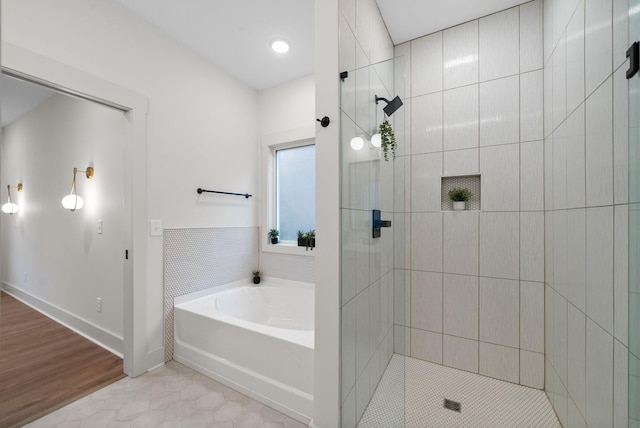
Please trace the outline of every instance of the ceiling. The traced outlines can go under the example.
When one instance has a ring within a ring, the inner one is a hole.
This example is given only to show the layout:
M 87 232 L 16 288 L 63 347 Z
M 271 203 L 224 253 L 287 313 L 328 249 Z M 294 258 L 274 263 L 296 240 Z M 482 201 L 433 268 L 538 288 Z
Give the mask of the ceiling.
M 314 0 L 114 0 L 131 12 L 255 89 L 260 90 L 312 74 L 314 70 Z M 376 0 L 395 45 L 464 22 L 520 4 L 523 0 Z M 46 88 L 2 76 L 2 127 L 34 108 L 49 97 L 54 92 Z M 270 42 L 277 38 L 286 39 L 291 45 L 290 51 L 285 54 L 275 54 L 270 47 Z
M 438 31 L 524 3 L 529 0 L 376 0 L 380 11 L 395 45 Z
M 312 74 L 314 70 L 314 0 L 114 0 L 143 20 L 151 24 L 253 88 L 260 90 Z M 527 0 L 376 0 L 393 41 L 397 44 L 522 3 Z M 276 54 L 270 50 L 270 42 L 276 38 L 283 38 L 290 42 L 292 48 L 285 54 Z

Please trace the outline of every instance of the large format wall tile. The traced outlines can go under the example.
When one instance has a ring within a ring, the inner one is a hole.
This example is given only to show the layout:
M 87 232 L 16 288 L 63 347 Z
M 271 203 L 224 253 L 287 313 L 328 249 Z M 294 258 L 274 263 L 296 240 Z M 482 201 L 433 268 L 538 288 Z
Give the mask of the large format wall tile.
M 543 0 L 536 0 L 520 6 L 520 72 L 522 73 L 543 68 Z
M 519 279 L 519 251 L 520 247 L 519 232 L 519 214 L 516 212 L 484 212 L 480 214 L 480 248 L 479 252 L 480 260 L 480 275 L 489 277 Z
M 451 273 L 471 275 L 478 275 L 478 212 L 444 212 L 443 263 L 443 268 L 445 273 Z
M 612 104 L 612 79 L 609 78 L 586 100 L 586 206 L 594 206 L 611 205 L 613 201 L 613 146 L 612 135 L 613 131 Z
M 474 20 L 443 31 L 443 37 L 444 89 L 448 89 L 476 83 L 478 82 L 478 21 Z
M 479 147 L 479 127 L 478 120 L 479 116 L 478 97 L 478 85 L 472 85 L 444 91 L 444 150 L 452 150 Z
M 416 271 L 412 271 L 411 276 L 411 326 L 417 328 L 434 332 L 442 332 L 442 312 L 443 290 L 443 277 L 442 273 L 437 273 Z
M 444 274 L 444 299 L 443 332 L 446 334 L 476 340 L 478 339 L 478 277 L 474 276 L 454 275 Z
M 539 389 L 544 389 L 544 354 L 522 350 L 520 350 L 520 378 L 519 383 L 523 385 Z
M 479 19 L 479 77 L 481 82 L 514 75 L 519 72 L 520 49 L 519 42 L 519 8 L 516 7 Z
M 544 283 L 520 281 L 520 349 L 541 353 L 544 352 Z
M 586 345 L 586 317 L 583 312 L 579 310 L 570 304 L 568 307 L 568 348 L 567 359 L 572 362 L 568 366 L 568 390 L 578 409 L 582 415 L 586 415 L 586 363 L 585 359 Z
M 504 144 L 518 142 L 520 138 L 519 84 L 519 80 L 518 76 L 513 76 L 481 83 L 479 87 L 480 115 L 480 145 L 483 146 Z
M 570 113 L 585 100 L 584 88 L 585 74 L 584 60 L 585 56 L 584 45 L 584 0 L 581 0 L 572 17 L 568 24 L 567 29 L 566 51 L 567 59 L 566 65 L 568 78 L 566 86 L 567 108 L 567 112 Z
M 543 109 L 544 105 L 543 100 L 543 70 L 538 70 L 520 75 L 520 141 L 543 140 Z
M 411 96 L 416 96 L 441 91 L 443 82 L 443 53 L 442 32 L 438 32 L 431 35 L 417 39 L 411 41 L 411 73 L 412 91 Z
M 585 0 L 585 76 L 586 96 L 589 96 L 602 82 L 608 78 L 612 71 L 612 50 L 613 46 L 612 35 L 612 0 Z
M 439 152 L 443 151 L 443 95 L 441 91 L 436 93 L 422 96 L 411 99 L 411 140 L 412 154 Z
M 520 327 L 519 322 L 519 282 L 515 280 L 509 280 L 481 277 L 479 287 L 479 315 L 480 341 L 518 348 Z
M 586 327 L 586 422 L 593 427 L 603 427 L 611 425 L 613 418 L 613 338 L 589 318 L 587 318 Z
M 479 342 L 475 340 L 466 339 L 447 335 L 443 335 L 443 364 L 447 366 L 475 373 L 478 373 L 478 352 Z
M 591 208 L 587 209 L 586 248 L 586 314 L 608 332 L 613 334 L 613 276 L 614 228 L 613 207 Z
M 483 211 L 518 211 L 520 202 L 519 181 L 519 144 L 511 144 L 499 146 L 486 147 L 480 148 L 480 167 L 482 175 L 482 207 Z
M 586 191 L 585 158 L 585 113 L 584 104 L 581 104 L 578 108 L 571 113 L 566 122 L 564 139 L 566 160 L 565 167 L 566 192 L 565 205 L 568 208 L 577 208 L 585 206 Z
M 441 205 L 441 197 L 440 193 L 441 189 L 440 178 L 442 174 L 442 157 L 441 153 L 427 154 L 412 156 L 412 164 L 411 168 L 412 184 L 411 198 L 412 204 L 411 208 L 412 212 L 436 212 L 440 211 Z
M 520 228 L 519 232 L 520 236 L 520 280 L 536 281 L 544 281 L 544 212 L 520 212 Z
M 515 383 L 519 383 L 519 361 L 520 357 L 518 349 L 503 346 L 480 342 L 479 361 L 480 359 L 479 369 L 479 373 L 487 376 Z
M 442 230 L 443 224 L 442 219 L 442 215 L 439 211 L 438 213 L 413 213 L 411 216 L 411 268 L 415 270 L 442 272 L 443 266 L 443 251 Z

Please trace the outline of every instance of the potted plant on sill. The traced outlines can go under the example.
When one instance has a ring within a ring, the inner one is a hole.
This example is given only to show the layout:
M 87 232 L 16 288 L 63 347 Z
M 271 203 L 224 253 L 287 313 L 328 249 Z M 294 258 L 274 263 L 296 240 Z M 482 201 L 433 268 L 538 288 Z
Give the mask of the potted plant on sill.
M 308 234 L 302 231 L 303 230 L 298 230 L 297 233 L 297 246 L 301 247 L 305 247 L 309 244 L 307 244 L 308 240 Z
M 260 279 L 261 281 L 260 275 L 260 271 L 258 270 L 256 270 L 252 272 L 253 276 L 253 283 L 256 284 L 260 284 Z
M 278 243 L 279 231 L 276 229 L 270 229 L 268 233 L 269 239 L 270 237 L 271 244 L 275 244 L 274 245 Z
M 307 237 L 307 241 L 306 248 L 307 252 L 310 248 L 312 251 L 315 246 L 315 230 L 311 230 L 306 233 Z
M 453 210 L 466 210 L 466 203 L 471 195 L 471 192 L 466 188 L 454 188 L 448 192 L 449 197 L 453 202 Z

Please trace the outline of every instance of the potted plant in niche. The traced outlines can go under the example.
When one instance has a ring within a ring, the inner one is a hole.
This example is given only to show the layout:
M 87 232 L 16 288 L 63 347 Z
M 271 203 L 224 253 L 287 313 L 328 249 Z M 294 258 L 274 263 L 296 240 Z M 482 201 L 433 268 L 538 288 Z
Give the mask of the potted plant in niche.
M 271 244 L 275 244 L 274 245 L 278 243 L 279 231 L 276 229 L 270 229 L 268 233 L 269 239 L 270 237 Z
M 471 192 L 466 188 L 454 188 L 448 192 L 449 197 L 453 202 L 453 210 L 466 210 L 466 203 L 471 195 Z
M 253 283 L 256 284 L 260 284 L 260 279 L 261 281 L 260 275 L 260 271 L 258 270 L 256 270 L 252 272 L 253 276 Z

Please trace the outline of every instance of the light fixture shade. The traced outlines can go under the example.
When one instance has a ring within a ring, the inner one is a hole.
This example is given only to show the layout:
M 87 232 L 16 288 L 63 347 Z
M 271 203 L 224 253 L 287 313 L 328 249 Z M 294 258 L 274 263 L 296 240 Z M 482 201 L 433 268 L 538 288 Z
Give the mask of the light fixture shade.
M 76 194 L 69 194 L 62 199 L 62 206 L 66 209 L 70 210 L 72 212 L 83 207 L 84 202 L 82 198 Z
M 362 149 L 364 145 L 364 141 L 362 137 L 356 136 L 357 137 L 353 137 L 350 141 L 350 145 L 352 149 L 357 151 Z
M 379 133 L 377 133 L 373 135 L 371 139 L 371 142 L 374 147 L 379 148 L 381 147 L 381 134 Z
M 15 213 L 19 211 L 19 207 L 17 204 L 9 202 L 6 202 L 1 208 L 4 213 L 11 214 Z

